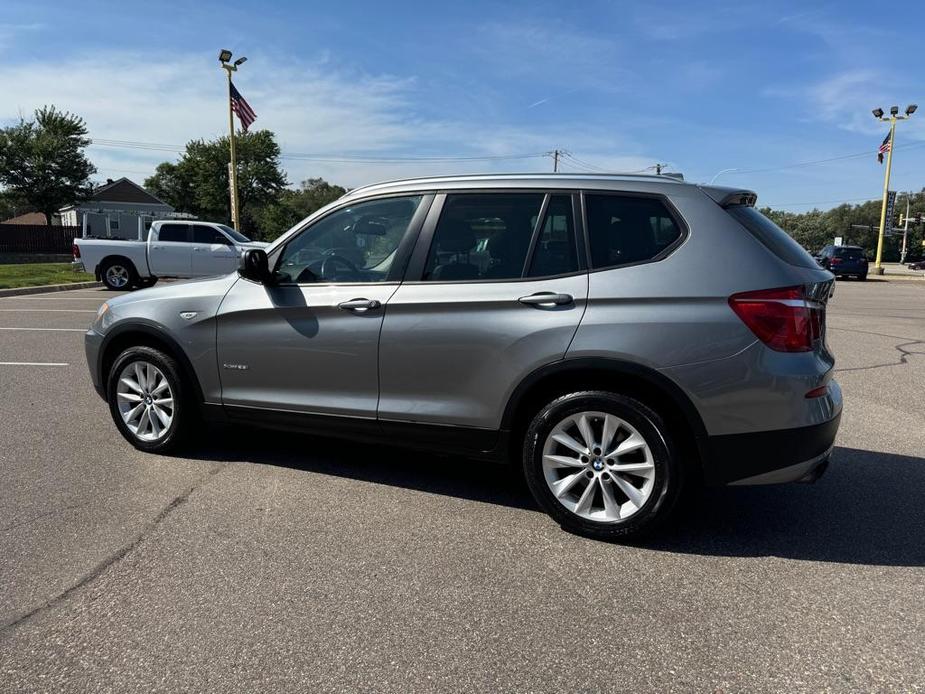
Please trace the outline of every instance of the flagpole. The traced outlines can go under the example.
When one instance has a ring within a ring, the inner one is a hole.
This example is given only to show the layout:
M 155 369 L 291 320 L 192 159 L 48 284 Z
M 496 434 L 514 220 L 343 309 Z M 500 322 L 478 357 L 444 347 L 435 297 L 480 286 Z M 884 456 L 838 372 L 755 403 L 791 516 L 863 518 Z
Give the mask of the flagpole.
M 232 227 L 240 231 L 240 224 L 239 203 L 237 183 L 235 136 L 233 102 L 232 96 L 233 90 L 232 73 L 237 71 L 239 65 L 246 61 L 246 57 L 242 57 L 230 64 L 232 52 L 226 49 L 222 49 L 219 54 L 219 59 L 221 66 L 227 73 L 228 85 L 228 112 L 230 159 L 228 169 L 228 173 L 231 219 Z
M 891 165 L 894 146 L 894 142 L 896 118 L 895 114 L 891 114 L 890 121 L 889 147 L 887 153 L 887 160 L 885 172 L 881 214 L 874 273 L 877 274 L 883 274 L 881 262 L 885 231 L 886 219 L 891 171 Z

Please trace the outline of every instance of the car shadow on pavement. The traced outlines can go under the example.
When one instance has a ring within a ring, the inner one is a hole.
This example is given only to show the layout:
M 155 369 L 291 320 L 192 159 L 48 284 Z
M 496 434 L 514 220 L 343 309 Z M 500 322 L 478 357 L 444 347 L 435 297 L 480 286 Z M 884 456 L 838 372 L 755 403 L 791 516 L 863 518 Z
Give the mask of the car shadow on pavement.
M 697 492 L 666 531 L 637 545 L 650 550 L 702 555 L 756 557 L 771 556 L 802 560 L 890 566 L 925 566 L 925 458 L 837 447 L 827 473 L 812 485 L 795 484 L 774 486 L 709 488 Z M 221 443 L 202 444 L 185 455 L 198 459 L 244 461 L 360 480 L 527 510 L 538 510 L 516 466 L 426 453 L 373 444 L 357 444 L 346 447 L 342 442 L 292 434 L 255 435 L 244 428 L 221 434 Z

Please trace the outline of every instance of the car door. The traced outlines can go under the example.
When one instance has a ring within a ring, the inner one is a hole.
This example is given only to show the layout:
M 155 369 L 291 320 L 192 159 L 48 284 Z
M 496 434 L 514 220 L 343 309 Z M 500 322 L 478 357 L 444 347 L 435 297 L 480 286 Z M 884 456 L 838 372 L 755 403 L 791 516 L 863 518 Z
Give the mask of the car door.
M 275 283 L 268 286 L 241 279 L 236 282 L 221 304 L 217 328 L 218 364 L 224 408 L 231 413 L 249 412 L 257 416 L 268 411 L 300 415 L 338 415 L 375 420 L 378 395 L 378 343 L 385 308 L 397 288 L 415 239 L 433 197 L 428 194 L 383 197 L 345 204 L 293 235 L 279 251 L 273 251 Z
M 228 274 L 236 269 L 238 264 L 238 255 L 237 250 L 230 239 L 219 229 L 210 225 L 194 224 L 192 228 L 192 276 L 196 277 Z
M 380 342 L 380 423 L 386 428 L 390 422 L 467 427 L 475 439 L 491 444 L 474 430 L 492 437 L 499 426 L 504 407 L 515 386 L 531 371 L 563 357 L 579 324 L 587 300 L 588 280 L 578 225 L 577 200 L 571 193 L 517 192 L 500 192 L 439 194 L 417 243 L 406 279 L 389 301 Z
M 151 239 L 149 243 L 148 264 L 153 275 L 160 277 L 191 277 L 192 265 L 192 246 L 189 225 L 185 223 L 165 223 L 156 228 L 156 238 Z

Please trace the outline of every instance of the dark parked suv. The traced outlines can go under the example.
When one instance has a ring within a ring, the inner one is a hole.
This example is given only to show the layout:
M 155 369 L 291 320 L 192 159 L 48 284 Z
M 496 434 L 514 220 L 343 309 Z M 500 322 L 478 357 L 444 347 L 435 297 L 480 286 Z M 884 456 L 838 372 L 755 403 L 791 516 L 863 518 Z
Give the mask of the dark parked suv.
M 355 455 L 377 456 L 372 440 L 520 463 L 538 503 L 561 525 L 590 536 L 614 539 L 653 528 L 670 513 L 685 485 L 702 479 L 711 484 L 759 484 L 816 479 L 828 462 L 843 405 L 825 335 L 825 311 L 834 277 L 755 208 L 756 194 L 746 190 L 694 185 L 664 177 L 589 175 L 490 175 L 405 180 L 358 188 L 304 221 L 267 248 L 246 251 L 238 274 L 139 291 L 106 302 L 85 338 L 90 373 L 121 434 L 139 449 L 156 452 L 174 447 L 195 430 L 199 415 L 212 420 L 290 429 L 353 439 Z
M 817 262 L 823 267 L 833 273 L 836 277 L 845 276 L 853 276 L 866 281 L 868 273 L 868 261 L 863 248 L 856 246 L 837 246 L 829 245 L 824 247 L 816 257 Z

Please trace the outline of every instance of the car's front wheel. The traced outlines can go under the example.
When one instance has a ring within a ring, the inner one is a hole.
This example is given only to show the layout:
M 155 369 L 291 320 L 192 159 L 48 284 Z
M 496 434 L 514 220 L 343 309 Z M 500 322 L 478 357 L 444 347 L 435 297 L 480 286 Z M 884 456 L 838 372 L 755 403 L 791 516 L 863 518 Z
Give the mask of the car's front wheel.
M 670 515 L 682 489 L 682 470 L 664 421 L 654 410 L 632 398 L 610 392 L 590 391 L 569 394 L 548 403 L 533 419 L 524 441 L 524 470 L 529 487 L 542 508 L 566 529 L 590 537 L 609 540 L 628 539 L 654 529 Z
M 111 415 L 121 434 L 136 448 L 150 452 L 164 452 L 176 447 L 186 435 L 194 415 L 193 408 L 187 399 L 180 368 L 175 359 L 162 351 L 146 346 L 129 347 L 117 357 L 109 373 L 107 394 Z

